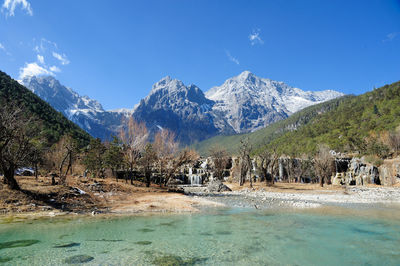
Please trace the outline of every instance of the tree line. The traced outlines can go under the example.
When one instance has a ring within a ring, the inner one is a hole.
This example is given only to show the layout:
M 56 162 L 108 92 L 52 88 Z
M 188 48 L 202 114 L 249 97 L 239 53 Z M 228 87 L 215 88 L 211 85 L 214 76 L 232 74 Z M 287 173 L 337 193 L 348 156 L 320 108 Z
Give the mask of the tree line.
M 105 177 L 107 169 L 111 171 L 111 175 L 118 179 L 118 171 L 123 173 L 125 180 L 133 183 L 134 178 L 141 178 L 148 187 L 152 181 L 162 186 L 167 184 L 169 180 L 175 176 L 183 165 L 196 161 L 199 157 L 195 151 L 188 148 L 180 149 L 174 133 L 167 129 L 159 130 L 150 142 L 150 134 L 145 124 L 137 121 L 132 118 L 126 120 L 118 136 L 113 136 L 111 141 L 103 142 L 99 139 L 91 139 L 89 145 L 84 145 L 77 139 L 70 135 L 65 135 L 52 145 L 41 130 L 40 121 L 33 116 L 29 116 L 16 106 L 9 104 L 2 104 L 0 108 L 0 171 L 3 175 L 3 181 L 9 188 L 19 190 L 20 187 L 15 177 L 15 171 L 21 167 L 30 167 L 34 168 L 36 176 L 40 170 L 47 173 L 51 172 L 52 184 L 56 184 L 56 177 L 59 177 L 59 184 L 66 184 L 67 175 L 73 173 L 74 167 L 83 167 L 85 176 Z
M 252 187 L 254 181 L 265 182 L 267 186 L 272 186 L 277 178 L 280 174 L 279 164 L 286 166 L 280 171 L 284 171 L 282 182 L 307 182 L 318 183 L 322 186 L 331 182 L 331 177 L 335 170 L 335 159 L 332 155 L 328 146 L 323 144 L 320 144 L 316 153 L 312 155 L 303 155 L 299 157 L 291 156 L 284 156 L 278 152 L 276 148 L 265 149 L 261 152 L 257 154 L 253 154 L 253 148 L 248 138 L 242 138 L 240 145 L 239 153 L 237 157 L 230 157 L 223 147 L 215 145 L 210 149 L 209 153 L 213 161 L 213 165 L 214 177 L 223 181 L 226 168 L 230 168 L 230 175 L 242 186 L 248 181 Z

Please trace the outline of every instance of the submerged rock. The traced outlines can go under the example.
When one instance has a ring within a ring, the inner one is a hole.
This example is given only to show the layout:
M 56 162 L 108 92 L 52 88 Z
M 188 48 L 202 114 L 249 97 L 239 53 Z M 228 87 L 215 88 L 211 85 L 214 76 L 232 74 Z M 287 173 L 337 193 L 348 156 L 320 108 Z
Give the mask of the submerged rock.
M 160 266 L 177 266 L 184 265 L 184 261 L 181 257 L 174 255 L 165 255 L 156 258 L 151 262 L 154 264 Z
M 216 234 L 221 235 L 228 235 L 233 234 L 229 231 L 217 231 Z
M 148 233 L 146 232 L 151 232 L 156 231 L 154 229 L 144 228 L 140 229 L 138 229 L 139 232 L 143 232 Z
M 96 239 L 94 240 L 86 240 L 89 241 L 104 242 L 121 242 L 125 240 L 121 240 L 117 239 L 116 240 L 110 239 Z
M 12 260 L 12 258 L 10 257 L 0 257 L 0 264 L 8 262 Z
M 56 245 L 52 247 L 54 248 L 68 248 L 73 247 L 80 246 L 80 243 L 76 243 L 74 242 L 72 243 L 64 244 L 60 245 Z
M 207 187 L 208 192 L 219 192 L 232 191 L 229 187 L 223 184 L 222 181 L 218 180 L 214 180 L 210 181 Z
M 135 244 L 142 245 L 149 245 L 153 243 L 150 241 L 138 241 L 136 242 L 135 243 Z
M 69 257 L 64 260 L 64 263 L 69 264 L 75 264 L 86 263 L 91 261 L 95 258 L 87 255 L 76 255 L 74 256 Z
M 1 249 L 12 248 L 25 247 L 30 246 L 39 242 L 41 241 L 37 240 L 18 240 L 16 241 L 12 241 L 0 243 L 0 251 Z
M 160 256 L 155 258 L 152 262 L 154 265 L 163 266 L 189 266 L 201 263 L 203 263 L 208 259 L 204 258 L 199 258 L 195 257 L 187 259 L 183 259 L 182 257 L 176 255 L 166 254 L 167 255 Z
M 160 226 L 174 226 L 175 222 L 173 221 L 169 222 L 160 223 Z

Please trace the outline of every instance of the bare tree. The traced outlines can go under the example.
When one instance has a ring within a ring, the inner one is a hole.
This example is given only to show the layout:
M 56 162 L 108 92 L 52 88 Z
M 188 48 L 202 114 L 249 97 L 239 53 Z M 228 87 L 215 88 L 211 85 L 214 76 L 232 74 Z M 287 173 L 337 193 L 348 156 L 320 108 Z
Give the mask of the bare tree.
M 312 168 L 312 159 L 303 154 L 300 158 L 292 159 L 293 160 L 292 165 L 292 173 L 294 178 L 296 182 L 301 182 L 301 179 L 306 175 L 307 175 L 311 176 Z
M 19 166 L 30 165 L 32 156 L 34 152 L 34 148 L 32 141 L 34 134 L 34 129 L 30 128 L 32 120 L 25 117 L 20 109 L 7 104 L 0 104 L 0 168 L 4 175 L 4 183 L 8 185 L 9 188 L 19 190 L 20 188 L 14 176 L 15 171 Z
M 196 151 L 186 148 L 182 150 L 173 158 L 173 159 L 168 162 L 166 169 L 166 173 L 165 186 L 169 181 L 177 172 L 182 166 L 196 162 L 199 158 L 199 156 Z
M 62 159 L 59 165 L 60 184 L 65 185 L 68 172 L 72 175 L 73 167 L 72 169 L 74 159 L 78 153 L 78 145 L 76 141 L 70 136 L 66 135 L 67 136 L 63 136 L 59 142 L 59 148 L 62 154 Z M 65 164 L 67 167 L 63 173 L 63 170 Z M 54 178 L 52 182 L 54 186 Z
M 327 145 L 323 144 L 319 144 L 317 153 L 315 156 L 314 160 L 316 173 L 319 177 L 321 187 L 323 187 L 324 183 L 328 181 L 334 170 L 333 167 L 333 158 L 331 154 L 330 153 L 329 148 Z
M 222 180 L 223 178 L 224 172 L 229 162 L 229 158 L 227 153 L 225 149 L 217 145 L 216 145 L 211 148 L 209 152 L 213 160 L 213 166 L 214 175 L 218 180 Z
M 162 186 L 163 181 L 166 169 L 168 164 L 175 156 L 178 149 L 179 144 L 175 140 L 176 136 L 175 133 L 167 129 L 163 129 L 158 132 L 155 136 L 153 147 L 157 155 L 157 163 L 159 171 L 159 185 Z
M 278 168 L 278 155 L 274 148 L 272 152 L 268 149 L 264 149 L 258 156 L 260 161 L 259 164 L 257 164 L 260 171 L 262 175 L 265 179 L 267 185 L 271 185 L 274 184 L 274 177 Z
M 141 154 L 145 147 L 149 136 L 148 131 L 146 126 L 144 122 L 139 123 L 131 117 L 126 124 L 125 121 L 125 128 L 122 129 L 120 135 L 123 145 L 123 151 L 125 159 L 128 165 L 129 173 L 129 177 L 131 181 L 131 184 L 133 184 L 133 171 L 135 164 L 137 164 Z
M 259 154 L 258 155 L 258 159 L 257 168 L 259 173 L 266 182 L 268 183 L 268 178 L 270 174 L 269 171 L 268 172 L 272 159 L 271 153 L 266 149 L 265 149 Z
M 42 165 L 44 162 L 44 154 L 47 149 L 48 148 L 44 147 L 44 143 L 40 141 L 36 141 L 38 142 L 34 142 L 32 155 L 31 159 L 31 163 L 34 169 L 35 175 L 35 179 L 38 180 L 38 177 L 39 165 Z
M 240 153 L 240 165 L 241 163 L 240 170 L 239 185 L 242 186 L 245 182 L 246 178 L 248 178 L 250 182 L 250 187 L 252 187 L 252 181 L 251 174 L 252 164 L 250 156 L 251 150 L 252 152 L 252 147 L 249 141 L 249 137 L 247 137 L 241 140 Z

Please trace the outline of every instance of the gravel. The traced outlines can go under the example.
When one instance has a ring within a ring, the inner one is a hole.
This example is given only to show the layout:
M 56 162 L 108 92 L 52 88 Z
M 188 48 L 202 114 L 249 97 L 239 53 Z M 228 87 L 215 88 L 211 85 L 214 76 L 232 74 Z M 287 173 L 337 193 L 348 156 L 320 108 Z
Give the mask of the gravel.
M 203 198 L 223 204 L 227 206 L 245 208 L 268 209 L 277 207 L 296 208 L 314 208 L 324 206 L 347 206 L 354 205 L 358 206 L 365 205 L 369 206 L 373 205 L 392 204 L 400 205 L 400 188 L 384 187 L 375 188 L 357 187 L 350 187 L 345 192 L 337 191 L 331 191 L 327 192 L 315 191 L 308 193 L 269 192 L 262 189 L 258 190 L 244 189 L 238 191 L 214 193 L 207 192 L 205 188 L 200 187 L 192 188 L 185 188 L 185 193 L 190 196 Z

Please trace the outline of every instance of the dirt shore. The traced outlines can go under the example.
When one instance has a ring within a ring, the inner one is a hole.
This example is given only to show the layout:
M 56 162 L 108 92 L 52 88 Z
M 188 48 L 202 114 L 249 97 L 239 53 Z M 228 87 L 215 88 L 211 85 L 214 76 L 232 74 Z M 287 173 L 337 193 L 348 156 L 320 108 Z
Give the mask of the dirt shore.
M 118 214 L 151 213 L 160 212 L 165 213 L 194 212 L 198 212 L 200 208 L 207 206 L 213 207 L 222 205 L 220 203 L 212 202 L 205 199 L 189 197 L 179 193 L 174 193 L 168 192 L 166 188 L 162 188 L 156 185 L 152 185 L 147 188 L 140 182 L 134 182 L 133 185 L 122 180 L 116 181 L 113 179 L 79 179 L 76 177 L 67 177 L 67 186 L 56 185 L 52 186 L 50 177 L 41 177 L 37 180 L 33 177 L 16 177 L 21 187 L 21 191 L 10 190 L 0 182 L 0 216 L 8 216 L 12 215 L 27 216 L 55 216 L 69 214 L 89 214 L 94 215 L 104 213 Z
M 170 213 L 197 212 L 206 207 L 219 207 L 223 206 L 238 207 L 246 207 L 259 209 L 278 208 L 312 208 L 330 205 L 373 204 L 394 204 L 400 206 L 400 187 L 384 187 L 378 186 L 354 187 L 326 186 L 322 188 L 317 184 L 278 183 L 273 186 L 267 186 L 263 183 L 255 183 L 251 189 L 248 183 L 241 187 L 234 183 L 225 183 L 234 191 L 221 193 L 208 193 L 205 187 L 195 188 L 190 188 L 187 195 L 168 192 L 166 188 L 153 185 L 148 188 L 138 181 L 133 184 L 121 180 L 117 182 L 113 179 L 80 179 L 72 176 L 67 179 L 67 186 L 51 185 L 51 179 L 47 177 L 39 177 L 39 181 L 32 177 L 17 177 L 22 190 L 18 191 L 9 190 L 5 185 L 0 184 L 0 214 L 1 218 L 28 216 L 37 217 L 76 214 L 88 214 L 92 215 L 103 214 L 118 215 L 144 213 Z

